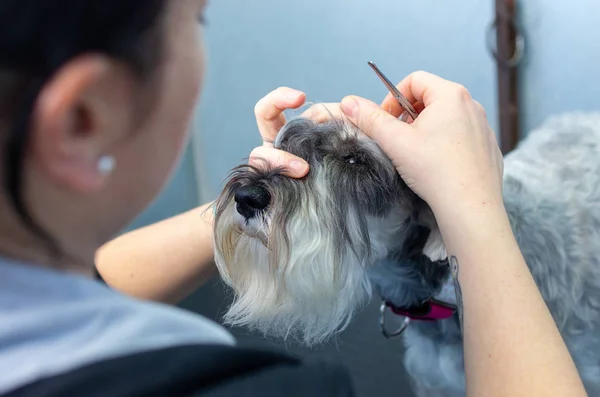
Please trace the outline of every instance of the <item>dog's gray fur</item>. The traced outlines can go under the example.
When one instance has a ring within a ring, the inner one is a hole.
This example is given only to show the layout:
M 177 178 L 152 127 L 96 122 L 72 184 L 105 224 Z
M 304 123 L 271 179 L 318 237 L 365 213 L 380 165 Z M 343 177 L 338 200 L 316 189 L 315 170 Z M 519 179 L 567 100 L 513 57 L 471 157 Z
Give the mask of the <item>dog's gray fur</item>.
M 235 292 L 236 299 L 227 316 L 231 323 L 251 326 L 276 337 L 298 336 L 306 344 L 318 343 L 344 329 L 355 311 L 367 302 L 373 286 L 382 298 L 399 307 L 413 306 L 437 292 L 449 276 L 447 267 L 436 261 L 444 250 L 431 210 L 398 178 L 393 165 L 374 143 L 348 124 L 337 121 L 318 125 L 308 120 L 297 119 L 290 122 L 279 135 L 274 146 L 300 156 L 310 162 L 311 170 L 305 179 L 295 180 L 283 176 L 281 170 L 264 167 L 241 166 L 233 173 L 217 203 L 215 230 L 216 261 L 222 275 Z M 590 396 L 600 396 L 600 114 L 572 113 L 553 118 L 523 141 L 514 152 L 505 157 L 504 198 L 513 229 L 527 263 L 574 359 Z M 403 335 L 406 347 L 405 368 L 414 381 L 414 387 L 420 396 L 460 397 L 466 393 L 460 329 L 456 318 L 434 322 L 412 322 Z M 236 218 L 233 197 L 237 188 L 250 184 L 260 184 L 271 193 L 272 204 L 254 220 Z

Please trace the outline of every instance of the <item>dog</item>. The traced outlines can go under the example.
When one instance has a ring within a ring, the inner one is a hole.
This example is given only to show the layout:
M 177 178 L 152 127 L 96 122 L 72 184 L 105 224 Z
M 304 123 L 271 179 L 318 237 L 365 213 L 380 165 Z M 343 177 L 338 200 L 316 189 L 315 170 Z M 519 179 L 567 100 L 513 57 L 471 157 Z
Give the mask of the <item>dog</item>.
M 234 298 L 225 315 L 225 323 L 251 328 L 269 337 L 298 341 L 307 346 L 322 343 L 345 329 L 356 313 L 368 303 L 376 291 L 386 306 L 409 319 L 402 334 L 405 347 L 404 366 L 412 380 L 414 392 L 420 396 L 456 397 L 466 395 L 462 337 L 451 270 L 441 236 L 431 209 L 403 182 L 392 163 L 376 143 L 348 122 L 340 118 L 319 123 L 299 117 L 288 122 L 277 136 L 273 146 L 305 159 L 310 165 L 310 172 L 302 179 L 285 177 L 284 170 L 267 164 L 243 164 L 233 169 L 215 203 L 214 243 L 216 264 L 223 280 L 232 289 Z M 589 395 L 600 396 L 600 113 L 570 113 L 554 117 L 528 135 L 513 152 L 505 156 L 503 194 L 512 227 L 525 259 L 576 364 Z M 427 318 L 434 308 L 438 315 Z

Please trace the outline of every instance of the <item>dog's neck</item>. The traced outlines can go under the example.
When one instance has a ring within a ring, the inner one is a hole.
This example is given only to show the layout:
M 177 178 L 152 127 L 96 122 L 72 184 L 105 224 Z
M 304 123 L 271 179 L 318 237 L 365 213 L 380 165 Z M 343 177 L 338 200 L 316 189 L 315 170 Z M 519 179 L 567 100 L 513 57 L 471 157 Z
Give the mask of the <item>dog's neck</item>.
M 409 320 L 425 322 L 431 322 L 448 319 L 454 317 L 457 312 L 455 288 L 451 277 L 447 277 L 445 282 L 440 286 L 436 292 L 431 294 L 428 298 L 421 301 L 417 304 L 408 305 L 397 302 L 406 302 L 405 297 L 407 296 L 406 292 L 402 298 L 392 292 L 391 298 L 386 298 L 382 294 L 382 309 L 385 305 L 392 312 Z M 445 267 L 449 265 L 443 261 L 435 265 L 441 267 Z M 384 316 L 384 312 L 381 312 L 381 316 Z M 400 291 L 396 289 L 390 291 Z M 380 321 L 384 321 L 381 317 Z M 386 291 L 381 289 L 379 291 Z
M 433 261 L 422 251 L 430 237 L 430 228 L 414 223 L 402 233 L 407 236 L 402 246 L 388 254 L 386 258 L 378 261 L 369 271 L 370 279 L 381 298 L 395 307 L 402 308 L 417 307 L 430 298 L 436 298 L 449 303 L 453 303 L 454 290 L 450 272 L 446 259 Z

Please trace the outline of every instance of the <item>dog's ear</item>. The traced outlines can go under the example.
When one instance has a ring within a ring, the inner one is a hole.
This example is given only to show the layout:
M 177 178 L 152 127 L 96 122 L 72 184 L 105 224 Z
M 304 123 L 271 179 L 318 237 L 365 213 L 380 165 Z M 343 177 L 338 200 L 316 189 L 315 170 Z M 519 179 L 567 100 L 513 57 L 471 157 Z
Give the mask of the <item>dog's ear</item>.
M 433 228 L 432 228 L 429 236 L 423 249 L 423 254 L 427 257 L 434 262 L 444 260 L 448 257 L 447 252 L 443 240 L 441 233 L 437 225 Z

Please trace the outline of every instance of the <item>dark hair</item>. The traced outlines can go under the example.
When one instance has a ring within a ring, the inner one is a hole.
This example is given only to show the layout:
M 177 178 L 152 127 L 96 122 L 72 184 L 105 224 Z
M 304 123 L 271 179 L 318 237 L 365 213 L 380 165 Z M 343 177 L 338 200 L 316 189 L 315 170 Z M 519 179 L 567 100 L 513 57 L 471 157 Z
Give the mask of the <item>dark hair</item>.
M 24 224 L 39 237 L 45 240 L 53 251 L 59 252 L 59 248 L 48 233 L 36 223 L 27 209 L 23 192 L 23 173 L 24 155 L 27 147 L 32 112 L 41 89 L 44 85 L 59 69 L 76 56 L 88 53 L 101 53 L 123 62 L 128 65 L 137 76 L 144 77 L 153 71 L 161 55 L 161 35 L 160 22 L 167 0 L 1 0 L 0 5 L 0 121 L 11 127 L 4 153 L 4 185 L 10 201 Z

